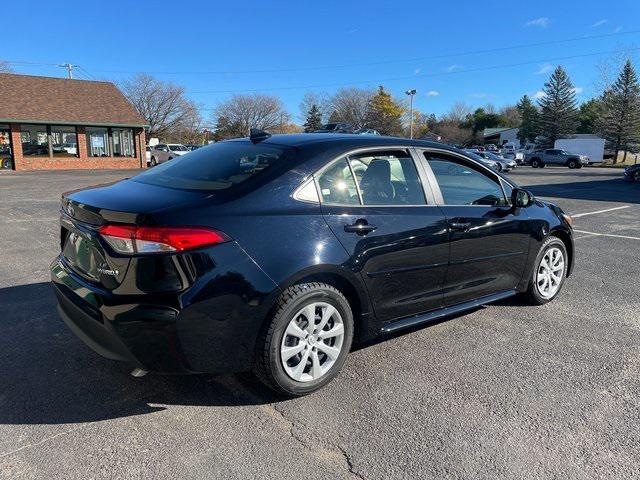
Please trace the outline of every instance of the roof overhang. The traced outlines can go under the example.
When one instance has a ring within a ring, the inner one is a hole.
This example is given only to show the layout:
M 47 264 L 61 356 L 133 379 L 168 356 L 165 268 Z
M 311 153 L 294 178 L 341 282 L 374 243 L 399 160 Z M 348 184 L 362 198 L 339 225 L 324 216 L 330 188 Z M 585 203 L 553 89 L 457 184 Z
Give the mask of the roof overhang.
M 98 123 L 94 122 L 72 121 L 50 120 L 15 119 L 8 119 L 0 118 L 0 123 L 36 124 L 45 125 L 54 125 L 77 126 L 100 127 L 112 127 L 135 128 L 149 128 L 149 125 L 139 124 L 113 123 Z

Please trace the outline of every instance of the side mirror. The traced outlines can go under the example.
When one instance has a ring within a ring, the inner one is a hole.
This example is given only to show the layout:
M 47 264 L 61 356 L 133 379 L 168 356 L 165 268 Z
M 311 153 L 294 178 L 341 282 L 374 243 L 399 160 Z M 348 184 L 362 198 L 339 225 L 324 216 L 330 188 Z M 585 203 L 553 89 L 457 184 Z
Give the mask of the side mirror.
M 512 192 L 511 198 L 511 202 L 514 207 L 525 208 L 531 205 L 534 201 L 534 197 L 531 193 L 526 190 L 519 188 L 514 188 Z

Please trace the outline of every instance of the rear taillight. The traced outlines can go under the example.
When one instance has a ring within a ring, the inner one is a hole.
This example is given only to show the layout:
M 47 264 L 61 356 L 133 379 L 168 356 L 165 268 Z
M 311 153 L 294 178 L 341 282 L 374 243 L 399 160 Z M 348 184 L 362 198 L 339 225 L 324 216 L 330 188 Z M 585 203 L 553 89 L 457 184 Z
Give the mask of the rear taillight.
M 124 225 L 106 225 L 99 228 L 98 232 L 113 249 L 120 253 L 127 254 L 172 252 L 183 251 L 221 243 L 231 240 L 224 234 L 215 230 L 198 227 L 155 227 Z

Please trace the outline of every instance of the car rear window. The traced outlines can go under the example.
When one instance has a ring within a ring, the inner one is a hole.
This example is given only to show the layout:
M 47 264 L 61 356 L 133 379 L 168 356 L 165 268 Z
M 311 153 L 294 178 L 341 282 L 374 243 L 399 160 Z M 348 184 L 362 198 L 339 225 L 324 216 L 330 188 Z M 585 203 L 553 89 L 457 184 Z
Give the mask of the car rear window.
M 136 176 L 132 180 L 139 182 L 153 185 L 192 190 L 220 191 L 229 190 L 236 186 L 249 182 L 263 176 L 265 171 L 269 171 L 291 156 L 292 148 L 275 145 L 255 145 L 250 142 L 227 141 L 218 143 L 192 151 L 182 156 L 159 165 Z

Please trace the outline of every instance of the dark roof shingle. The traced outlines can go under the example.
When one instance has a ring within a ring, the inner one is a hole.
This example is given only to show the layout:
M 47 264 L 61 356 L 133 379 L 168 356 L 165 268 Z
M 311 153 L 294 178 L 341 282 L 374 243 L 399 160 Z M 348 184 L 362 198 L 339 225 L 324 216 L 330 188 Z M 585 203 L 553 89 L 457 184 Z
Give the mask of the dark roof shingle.
M 0 79 L 0 122 L 70 123 L 82 125 L 145 126 L 146 122 L 113 83 L 105 82 L 10 74 L 2 73 Z

